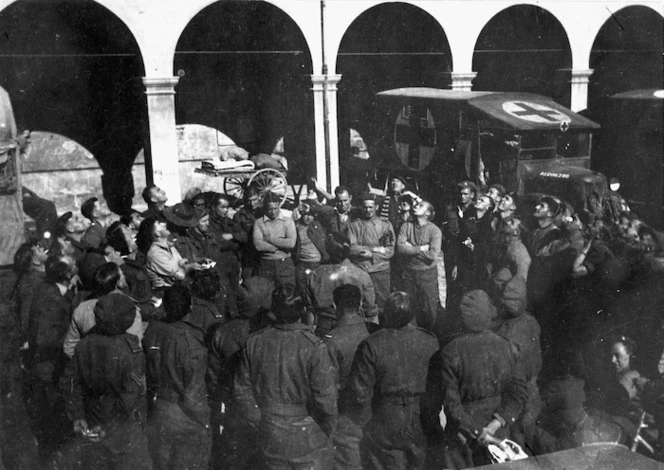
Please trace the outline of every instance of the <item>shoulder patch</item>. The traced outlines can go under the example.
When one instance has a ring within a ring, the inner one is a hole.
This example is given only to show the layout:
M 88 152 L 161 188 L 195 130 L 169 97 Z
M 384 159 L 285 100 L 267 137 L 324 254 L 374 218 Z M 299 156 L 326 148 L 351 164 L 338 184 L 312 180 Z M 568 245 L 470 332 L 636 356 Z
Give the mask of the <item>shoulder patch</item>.
M 321 347 L 325 344 L 323 340 L 314 334 L 311 330 L 307 329 L 301 329 L 301 334 L 317 347 Z

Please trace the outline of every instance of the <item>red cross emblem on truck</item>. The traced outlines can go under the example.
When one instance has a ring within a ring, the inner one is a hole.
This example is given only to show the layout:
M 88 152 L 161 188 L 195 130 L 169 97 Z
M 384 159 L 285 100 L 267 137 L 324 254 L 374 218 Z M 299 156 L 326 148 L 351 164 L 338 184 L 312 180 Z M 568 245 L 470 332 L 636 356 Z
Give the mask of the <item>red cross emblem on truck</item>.
M 557 110 L 542 104 L 523 101 L 508 101 L 502 104 L 503 110 L 514 117 L 532 122 L 541 123 L 567 123 L 568 126 L 571 120 L 569 116 Z
M 436 134 L 435 121 L 429 109 L 412 106 L 404 106 L 396 120 L 395 125 L 395 136 L 394 140 L 397 153 L 402 163 L 410 169 L 418 171 L 424 169 L 430 162 L 434 155 L 436 143 Z

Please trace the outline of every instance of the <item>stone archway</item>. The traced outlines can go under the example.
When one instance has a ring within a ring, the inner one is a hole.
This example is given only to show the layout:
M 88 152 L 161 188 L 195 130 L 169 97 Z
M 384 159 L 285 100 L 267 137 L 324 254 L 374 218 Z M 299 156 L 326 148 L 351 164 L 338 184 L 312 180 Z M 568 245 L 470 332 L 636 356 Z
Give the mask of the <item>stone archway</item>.
M 483 29 L 477 41 L 473 58 L 473 71 L 478 72 L 473 84 L 473 90 L 484 91 L 508 91 L 531 92 L 551 97 L 565 106 L 570 106 L 570 91 L 569 82 L 572 63 L 571 52 L 567 35 L 559 20 L 549 12 L 539 7 L 528 5 L 518 5 L 503 10 L 489 21 Z
M 92 152 L 104 172 L 104 192 L 111 207 L 117 211 L 127 208 L 133 194 L 130 169 L 135 155 L 143 145 L 147 119 L 143 84 L 141 80 L 144 75 L 143 61 L 136 40 L 126 25 L 114 14 L 103 6 L 93 1 L 59 1 L 41 2 L 19 1 L 0 11 L 0 29 L 3 33 L 3 40 L 0 45 L 0 83 L 10 94 L 19 128 L 51 132 L 63 135 L 81 144 Z
M 338 93 L 338 107 L 341 161 L 350 154 L 349 128 L 357 129 L 368 144 L 379 137 L 373 127 L 374 95 L 380 91 L 397 87 L 420 86 L 443 88 L 449 87 L 451 82 L 452 58 L 447 37 L 439 23 L 427 12 L 417 7 L 404 3 L 385 3 L 369 9 L 356 18 L 345 33 L 340 44 L 335 70 L 342 75 Z
M 176 89 L 176 124 L 201 124 L 218 129 L 253 154 L 260 152 L 271 153 L 278 138 L 284 136 L 284 151 L 292 169 L 289 181 L 312 171 L 315 165 L 314 150 L 313 97 L 311 90 L 312 61 L 305 39 L 296 23 L 284 12 L 271 4 L 264 2 L 223 1 L 213 4 L 199 12 L 185 28 L 178 42 L 174 60 L 174 72 L 181 77 Z
M 594 72 L 590 79 L 589 90 L 589 110 L 595 108 L 609 96 L 625 91 L 644 88 L 661 88 L 664 81 L 664 68 L 662 57 L 664 50 L 664 18 L 652 9 L 642 6 L 630 6 L 616 12 L 607 20 L 598 33 L 592 48 L 590 58 L 590 67 Z

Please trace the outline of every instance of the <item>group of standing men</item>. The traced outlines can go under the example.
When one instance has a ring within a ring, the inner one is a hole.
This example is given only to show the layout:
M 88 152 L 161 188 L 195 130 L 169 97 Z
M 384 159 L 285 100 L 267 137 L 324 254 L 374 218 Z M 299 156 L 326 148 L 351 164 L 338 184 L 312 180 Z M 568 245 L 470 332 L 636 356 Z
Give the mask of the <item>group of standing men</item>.
M 163 190 L 151 185 L 143 192 L 149 210 L 141 215 L 134 212 L 105 228 L 97 221 L 98 201 L 83 205 L 91 227 L 76 236 L 70 215 L 61 218 L 48 260 L 37 244 L 29 248 L 30 263 L 45 267 L 42 280 L 59 302 L 33 302 L 26 316 L 31 383 L 45 386 L 34 398 L 37 422 L 49 413 L 71 423 L 77 438 L 58 464 L 75 467 L 103 454 L 115 468 L 222 468 L 256 468 L 423 468 L 427 459 L 456 469 L 486 461 L 485 445 L 503 435 L 519 417 L 529 392 L 509 342 L 489 329 L 499 312 L 483 290 L 464 292 L 455 311 L 466 335 L 445 342 L 440 354 L 439 328 L 442 231 L 434 224 L 434 205 L 405 192 L 404 180 L 393 178 L 389 197 L 362 194 L 357 208 L 347 188 L 338 187 L 327 205 L 312 197 L 286 216 L 278 196 L 269 192 L 261 199 L 256 188 L 247 188 L 244 205 L 223 194 L 192 192 L 184 202 L 169 207 Z M 436 447 L 442 454 L 426 450 L 440 423 L 448 423 Z M 68 330 L 77 329 L 79 340 L 64 358 Z M 73 297 L 77 269 L 86 280 L 76 301 Z M 64 410 L 54 414 L 57 393 L 64 397 Z M 57 431 L 52 427 L 42 441 L 52 441 Z M 89 448 L 104 450 L 90 456 Z

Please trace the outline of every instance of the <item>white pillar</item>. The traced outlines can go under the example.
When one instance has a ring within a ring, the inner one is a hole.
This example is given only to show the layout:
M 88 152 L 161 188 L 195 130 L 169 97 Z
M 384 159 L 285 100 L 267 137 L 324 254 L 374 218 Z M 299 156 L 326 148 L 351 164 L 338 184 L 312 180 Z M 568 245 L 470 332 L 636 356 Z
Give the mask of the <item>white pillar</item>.
M 328 75 L 328 101 L 329 123 L 330 147 L 330 189 L 332 190 L 340 185 L 339 168 L 339 146 L 338 123 L 337 100 L 337 86 L 342 76 L 336 75 Z M 348 135 L 340 137 L 348 139 Z
M 310 75 L 313 83 L 314 101 L 315 145 L 316 149 L 316 178 L 328 191 L 332 191 L 339 183 L 339 155 L 337 101 L 337 85 L 341 79 L 341 75 L 329 74 L 327 75 Z M 327 102 L 329 141 L 329 164 L 326 160 L 325 145 L 325 134 L 324 83 L 327 78 Z
M 310 75 L 313 83 L 312 87 L 314 103 L 314 115 L 316 163 L 316 179 L 322 186 L 328 189 L 327 180 L 327 166 L 325 152 L 324 105 L 323 98 L 323 92 L 324 88 L 323 84 L 325 76 L 321 75 Z
M 476 76 L 478 72 L 452 72 L 451 75 L 452 81 L 451 88 L 455 90 L 470 91 L 472 90 L 472 82 Z
M 146 88 L 148 111 L 151 157 L 152 179 L 148 173 L 146 177 L 148 181 L 152 180 L 156 185 L 165 190 L 169 200 L 170 205 L 181 201 L 181 191 L 178 168 L 179 164 L 175 123 L 175 105 L 174 101 L 175 87 L 180 77 L 146 78 L 142 80 Z
M 589 78 L 595 70 L 592 69 L 571 69 L 571 110 L 575 112 L 581 111 L 587 108 L 588 98 L 588 90 Z

